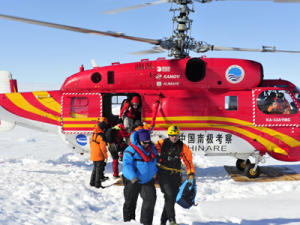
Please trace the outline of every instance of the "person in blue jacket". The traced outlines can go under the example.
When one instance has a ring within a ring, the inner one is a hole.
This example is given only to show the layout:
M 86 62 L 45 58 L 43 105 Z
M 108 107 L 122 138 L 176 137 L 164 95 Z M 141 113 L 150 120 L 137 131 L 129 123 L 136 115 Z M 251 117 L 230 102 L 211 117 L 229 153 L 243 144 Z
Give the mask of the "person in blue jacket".
M 143 200 L 141 214 L 140 222 L 145 225 L 151 225 L 153 220 L 153 216 L 156 199 L 156 190 L 154 184 L 154 177 L 157 171 L 156 163 L 157 161 L 157 152 L 154 145 L 151 141 L 150 135 L 150 131 L 145 129 L 141 129 L 131 134 L 130 139 L 130 143 L 128 147 L 124 150 L 123 159 L 123 172 L 124 194 L 125 201 L 123 207 L 123 216 L 124 222 L 128 222 L 131 220 L 135 220 L 135 213 L 137 200 L 139 193 Z

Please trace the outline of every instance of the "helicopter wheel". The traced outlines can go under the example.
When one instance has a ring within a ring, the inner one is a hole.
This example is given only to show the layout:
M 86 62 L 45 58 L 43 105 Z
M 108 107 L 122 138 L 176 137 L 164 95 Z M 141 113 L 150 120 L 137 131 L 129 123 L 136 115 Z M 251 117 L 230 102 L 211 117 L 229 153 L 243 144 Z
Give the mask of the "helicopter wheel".
M 248 158 L 247 160 L 237 159 L 236 164 L 237 169 L 241 171 L 244 171 L 247 166 L 247 165 L 251 164 L 250 160 Z
M 244 175 L 245 175 L 249 178 L 257 178 L 260 174 L 261 170 L 260 172 L 260 168 L 258 165 L 255 171 L 254 170 L 255 164 L 250 164 L 245 168 Z

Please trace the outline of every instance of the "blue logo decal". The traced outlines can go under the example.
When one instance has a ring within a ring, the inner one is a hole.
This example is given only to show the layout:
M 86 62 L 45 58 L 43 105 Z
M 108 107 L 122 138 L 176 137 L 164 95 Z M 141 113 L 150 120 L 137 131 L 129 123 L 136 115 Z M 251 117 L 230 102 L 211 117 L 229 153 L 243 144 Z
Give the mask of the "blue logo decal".
M 87 140 L 88 140 L 86 136 L 82 134 L 80 134 L 76 136 L 76 140 L 79 145 L 84 146 L 87 144 Z
M 226 70 L 226 74 L 225 74 L 227 81 L 229 81 L 231 83 L 237 83 L 241 82 L 244 78 L 245 73 L 242 67 L 241 67 L 237 65 L 233 65 L 227 68 L 229 69 Z

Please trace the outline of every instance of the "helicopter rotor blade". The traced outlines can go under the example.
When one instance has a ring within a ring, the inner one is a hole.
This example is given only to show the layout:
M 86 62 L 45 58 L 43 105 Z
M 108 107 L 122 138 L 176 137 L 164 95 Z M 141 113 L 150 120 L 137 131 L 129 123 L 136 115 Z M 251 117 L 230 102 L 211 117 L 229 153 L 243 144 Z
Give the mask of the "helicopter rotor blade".
M 253 1 L 256 2 L 263 2 L 270 1 L 276 3 L 300 3 L 300 0 L 193 0 L 200 3 L 207 3 L 221 1 L 227 1 L 246 2 Z
M 132 52 L 129 54 L 134 55 L 140 55 L 151 54 L 155 54 L 165 52 L 165 48 L 164 50 L 163 48 L 159 46 L 155 46 L 154 48 L 148 50 L 140 51 Z
M 108 11 L 103 12 L 106 14 L 114 14 L 123 12 L 128 11 L 134 9 L 150 6 L 164 3 L 169 2 L 169 0 L 157 0 L 159 1 L 145 3 L 137 5 L 121 8 Z
M 300 3 L 300 0 L 272 0 L 276 3 Z
M 300 51 L 288 50 L 277 50 L 275 46 L 262 46 L 262 48 L 260 49 L 245 48 L 231 47 L 225 47 L 212 45 L 208 45 L 208 50 L 215 51 L 241 51 L 258 52 L 271 52 L 288 53 L 300 53 Z
M 66 30 L 83 33 L 98 35 L 105 36 L 110 36 L 118 38 L 127 39 L 142 42 L 158 45 L 160 44 L 160 40 L 154 39 L 145 38 L 130 36 L 125 35 L 125 34 L 120 32 L 106 31 L 107 32 L 101 31 L 88 29 L 77 27 L 64 25 L 53 23 L 46 22 L 35 20 L 18 17 L 11 16 L 2 14 L 0 14 L 0 18 L 16 21 L 21 22 L 38 25 L 43 26 L 45 26 L 59 29 Z

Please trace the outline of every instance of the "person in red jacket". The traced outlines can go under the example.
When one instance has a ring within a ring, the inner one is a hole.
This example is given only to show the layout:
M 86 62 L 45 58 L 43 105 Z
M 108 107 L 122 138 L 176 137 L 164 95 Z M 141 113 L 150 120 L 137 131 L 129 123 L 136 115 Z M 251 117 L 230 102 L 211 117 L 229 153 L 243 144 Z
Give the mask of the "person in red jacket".
M 94 128 L 92 136 L 90 140 L 90 150 L 91 148 L 90 157 L 91 161 L 93 161 L 93 170 L 91 175 L 90 184 L 90 185 L 95 187 L 98 188 L 104 188 L 101 184 L 101 182 L 109 178 L 104 176 L 104 171 L 106 164 L 107 158 L 108 158 L 104 133 L 106 129 L 108 124 L 108 120 L 104 117 L 100 117 L 98 124 L 96 124 L 95 128 Z
M 132 101 L 125 100 L 123 105 L 120 111 L 120 117 L 123 121 L 124 126 L 127 130 L 129 132 L 133 131 L 132 130 L 133 125 L 136 120 L 140 120 L 141 115 L 140 108 L 140 101 L 138 96 L 134 96 L 131 100 Z
M 108 149 L 113 159 L 113 177 L 118 178 L 119 178 L 119 167 L 118 169 L 119 163 L 119 159 L 122 159 L 124 149 L 126 149 L 128 145 L 129 141 L 129 134 L 126 130 L 122 123 L 120 123 L 113 127 L 108 129 L 106 133 L 107 143 L 108 141 L 109 145 Z

